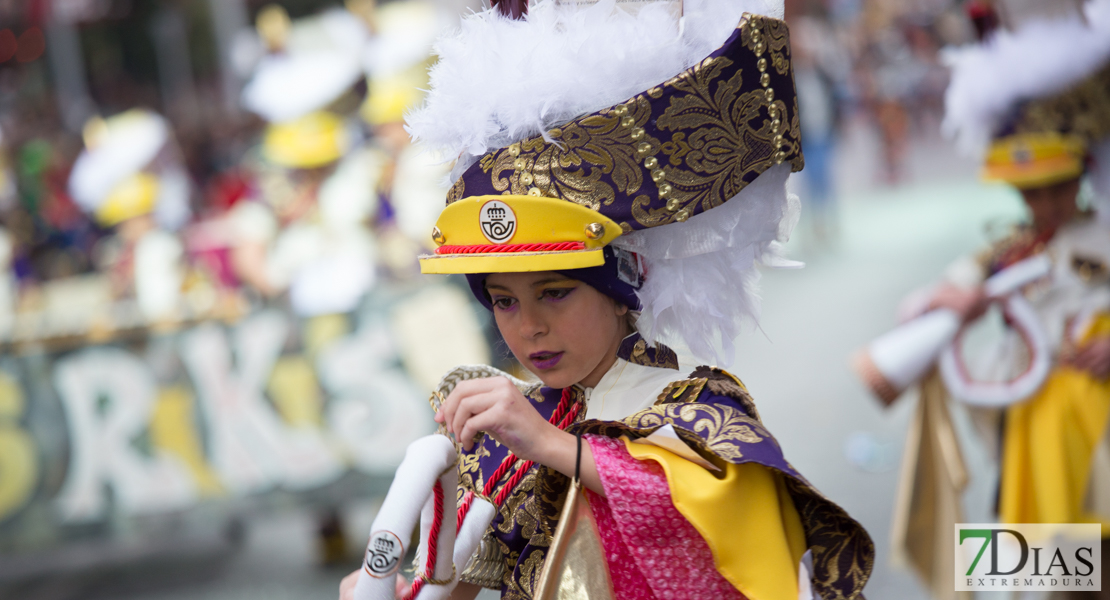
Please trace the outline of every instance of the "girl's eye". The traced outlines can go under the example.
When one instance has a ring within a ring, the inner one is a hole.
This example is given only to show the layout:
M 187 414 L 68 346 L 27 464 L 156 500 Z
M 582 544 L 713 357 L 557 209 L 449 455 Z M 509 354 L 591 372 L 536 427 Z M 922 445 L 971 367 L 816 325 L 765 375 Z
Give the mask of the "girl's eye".
M 576 288 L 551 288 L 543 290 L 542 297 L 548 299 L 560 300 L 568 296 Z
M 514 298 L 508 297 L 496 297 L 492 299 L 492 304 L 494 308 L 501 310 L 509 310 L 515 305 L 516 301 Z

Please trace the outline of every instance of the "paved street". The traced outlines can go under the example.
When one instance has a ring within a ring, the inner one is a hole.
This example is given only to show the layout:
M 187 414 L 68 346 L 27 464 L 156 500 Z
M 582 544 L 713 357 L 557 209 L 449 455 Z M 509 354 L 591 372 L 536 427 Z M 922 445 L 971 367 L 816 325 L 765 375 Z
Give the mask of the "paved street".
M 959 161 L 949 147 L 935 140 L 916 144 L 911 153 L 908 185 L 891 188 L 874 186 L 874 141 L 865 128 L 856 128 L 837 158 L 842 174 L 839 236 L 828 244 L 817 243 L 804 221 L 789 246 L 791 255 L 808 263 L 803 270 L 766 273 L 762 328 L 744 335 L 733 371 L 747 383 L 769 428 L 776 433 L 790 461 L 820 488 L 866 525 L 878 546 L 876 571 L 866 591 L 869 599 L 919 600 L 927 597 L 910 573 L 891 564 L 888 536 L 903 437 L 915 400 L 907 394 L 890 410 L 883 411 L 848 369 L 849 354 L 894 325 L 894 308 L 903 295 L 934 278 L 949 261 L 984 244 L 984 225 L 993 218 L 1014 219 L 1021 213 L 1018 199 L 1007 191 L 976 184 L 973 169 Z M 172 568 L 128 574 L 124 582 L 97 581 L 95 593 L 79 591 L 84 583 L 62 582 L 37 588 L 30 599 L 115 598 L 126 600 L 334 599 L 344 569 L 322 570 L 314 566 L 313 520 L 309 514 L 278 511 L 250 523 L 243 550 Z M 988 500 L 994 485 L 989 459 L 968 433 L 966 419 L 957 414 L 972 475 L 972 488 L 966 498 L 969 521 L 987 519 Z M 355 554 L 369 526 L 373 505 L 355 509 L 348 521 Z

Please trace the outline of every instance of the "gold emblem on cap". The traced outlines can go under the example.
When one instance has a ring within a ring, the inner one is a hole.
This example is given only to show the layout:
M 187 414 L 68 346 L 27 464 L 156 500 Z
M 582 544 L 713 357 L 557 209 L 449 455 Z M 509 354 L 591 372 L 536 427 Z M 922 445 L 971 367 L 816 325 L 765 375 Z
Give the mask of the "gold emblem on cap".
M 594 240 L 602 238 L 605 233 L 605 226 L 601 223 L 595 222 L 589 224 L 585 227 L 585 231 L 588 238 Z
M 439 247 L 446 243 L 446 239 L 439 228 L 434 226 L 432 230 L 432 239 Z

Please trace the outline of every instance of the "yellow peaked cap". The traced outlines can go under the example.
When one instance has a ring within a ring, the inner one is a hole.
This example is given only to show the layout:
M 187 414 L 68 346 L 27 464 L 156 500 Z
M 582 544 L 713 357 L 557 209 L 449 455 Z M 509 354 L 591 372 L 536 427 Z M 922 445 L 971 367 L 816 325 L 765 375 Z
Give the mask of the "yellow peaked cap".
M 347 135 L 342 119 L 334 114 L 322 111 L 318 111 L 288 122 L 271 124 L 264 134 L 262 151 L 266 159 L 280 166 L 292 168 L 313 168 L 326 165 L 340 158 L 347 149 L 348 143 Z
M 1054 133 L 1027 133 L 1008 136 L 995 141 L 989 149 L 982 172 L 983 180 L 1006 182 L 1020 189 L 1042 187 L 1079 177 L 1085 170 L 1086 145 L 1078 138 Z
M 617 223 L 594 210 L 565 200 L 533 196 L 507 195 L 489 195 L 465 198 L 448 205 L 440 215 L 432 236 L 438 245 L 437 254 L 420 256 L 421 273 L 450 274 L 544 271 L 584 268 L 604 264 L 603 248 L 623 233 Z M 575 249 L 556 250 L 526 247 L 534 244 L 566 244 L 579 246 Z M 494 251 L 495 247 L 513 252 Z
M 159 186 L 159 181 L 156 176 L 145 172 L 139 172 L 123 180 L 114 187 L 105 200 L 95 211 L 95 216 L 98 222 L 107 227 L 111 227 L 129 219 L 145 215 L 153 211 L 158 196 Z

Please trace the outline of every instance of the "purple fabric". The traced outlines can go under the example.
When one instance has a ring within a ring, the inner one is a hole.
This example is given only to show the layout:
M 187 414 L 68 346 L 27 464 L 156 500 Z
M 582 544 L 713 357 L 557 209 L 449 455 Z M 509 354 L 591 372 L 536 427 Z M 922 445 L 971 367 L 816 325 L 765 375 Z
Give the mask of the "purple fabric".
M 618 273 L 619 267 L 619 260 L 617 254 L 610 246 L 604 249 L 605 263 L 599 266 L 580 269 L 554 271 L 569 277 L 584 282 L 604 294 L 633 310 L 641 310 L 641 305 L 636 294 L 638 287 L 634 287 L 620 278 Z M 489 273 L 466 275 L 471 291 L 481 304 L 492 311 L 491 299 L 485 289 L 485 281 Z

